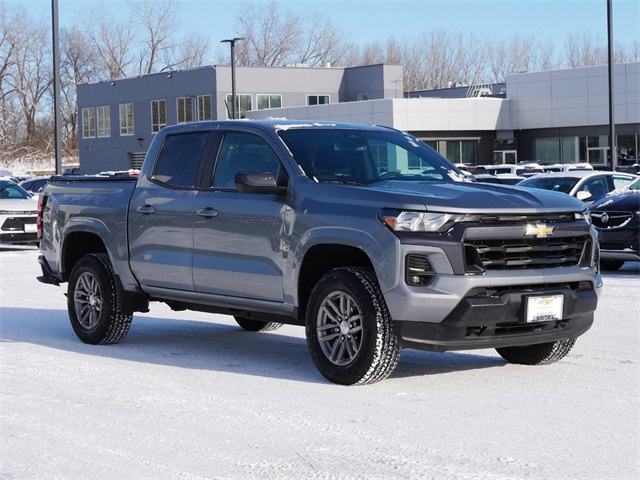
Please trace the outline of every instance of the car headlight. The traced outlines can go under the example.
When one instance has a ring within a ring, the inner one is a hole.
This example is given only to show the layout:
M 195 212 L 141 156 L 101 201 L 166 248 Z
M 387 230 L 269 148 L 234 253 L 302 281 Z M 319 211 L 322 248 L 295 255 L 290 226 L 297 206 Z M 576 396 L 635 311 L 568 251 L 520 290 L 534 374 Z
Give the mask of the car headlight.
M 585 209 L 582 213 L 575 213 L 575 220 L 585 220 L 588 224 L 592 224 L 591 216 L 589 211 Z
M 431 212 L 397 211 L 384 210 L 380 212 L 380 218 L 388 227 L 394 231 L 403 232 L 443 232 L 448 230 L 457 223 L 462 222 L 479 221 L 480 215 L 467 215 Z

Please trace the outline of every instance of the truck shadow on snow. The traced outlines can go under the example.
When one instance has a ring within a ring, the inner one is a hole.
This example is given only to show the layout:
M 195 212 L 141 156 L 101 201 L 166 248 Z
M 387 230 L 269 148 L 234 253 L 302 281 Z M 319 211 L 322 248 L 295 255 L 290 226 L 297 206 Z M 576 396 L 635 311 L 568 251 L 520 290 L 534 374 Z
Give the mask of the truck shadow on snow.
M 302 327 L 284 327 L 279 331 L 260 333 L 246 332 L 234 324 L 192 320 L 162 318 L 150 315 L 136 315 L 126 338 L 117 345 L 98 346 L 83 344 L 73 333 L 65 310 L 51 310 L 20 308 L 2 308 L 0 312 L 1 323 L 0 342 L 20 342 L 33 344 L 84 355 L 94 355 L 113 359 L 191 369 L 203 370 L 317 383 L 328 383 L 315 368 L 308 352 Z M 389 379 L 435 375 L 502 366 L 507 364 L 500 357 L 465 353 L 432 353 L 413 350 L 405 350 L 396 369 Z

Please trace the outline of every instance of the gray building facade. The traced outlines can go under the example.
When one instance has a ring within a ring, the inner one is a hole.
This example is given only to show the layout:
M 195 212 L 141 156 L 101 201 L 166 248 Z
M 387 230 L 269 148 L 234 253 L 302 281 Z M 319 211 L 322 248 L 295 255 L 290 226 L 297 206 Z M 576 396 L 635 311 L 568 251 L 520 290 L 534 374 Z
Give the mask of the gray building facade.
M 159 73 L 77 85 L 79 117 L 79 143 L 80 173 L 89 174 L 112 170 L 126 170 L 139 167 L 154 135 L 164 126 L 182 123 L 231 118 L 231 68 L 227 66 L 209 66 L 191 69 Z M 256 67 L 236 66 L 236 80 L 237 108 L 242 119 L 248 111 L 296 106 L 320 105 L 402 97 L 402 67 L 398 65 L 375 65 L 343 68 L 294 66 L 286 67 Z
M 610 164 L 608 141 L 608 83 L 606 66 L 508 75 L 504 84 L 465 86 L 403 94 L 401 65 L 378 65 L 342 68 L 322 67 L 236 67 L 236 89 L 240 116 L 252 119 L 274 117 L 303 120 L 322 120 L 384 125 L 410 132 L 430 145 L 454 163 L 477 165 L 535 161 L 543 163 L 563 163 L 588 162 L 601 166 Z M 230 118 L 231 70 L 230 66 L 210 66 L 78 85 L 80 173 L 95 173 L 108 170 L 125 170 L 139 167 L 155 133 L 165 126 L 181 123 Z M 614 66 L 617 165 L 634 164 L 640 160 L 640 62 Z

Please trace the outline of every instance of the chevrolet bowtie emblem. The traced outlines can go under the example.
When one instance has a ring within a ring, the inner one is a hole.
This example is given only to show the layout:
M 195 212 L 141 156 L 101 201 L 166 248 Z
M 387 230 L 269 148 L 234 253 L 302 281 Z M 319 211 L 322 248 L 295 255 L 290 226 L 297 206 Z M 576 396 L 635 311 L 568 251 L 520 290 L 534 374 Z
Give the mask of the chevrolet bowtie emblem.
M 549 227 L 545 224 L 538 224 L 534 225 L 527 225 L 525 233 L 525 236 L 534 235 L 538 238 L 547 238 L 547 236 L 553 233 L 555 227 Z

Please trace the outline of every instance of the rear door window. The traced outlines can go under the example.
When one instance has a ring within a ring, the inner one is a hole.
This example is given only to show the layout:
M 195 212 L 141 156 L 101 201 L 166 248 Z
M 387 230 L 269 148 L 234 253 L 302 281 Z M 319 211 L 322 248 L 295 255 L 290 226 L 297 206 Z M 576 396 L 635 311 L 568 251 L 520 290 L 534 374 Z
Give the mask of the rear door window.
M 156 181 L 172 187 L 189 188 L 193 188 L 195 184 L 200 163 L 209 136 L 209 132 L 192 132 L 172 135 L 166 137 L 161 151 L 158 158 L 152 179 Z

